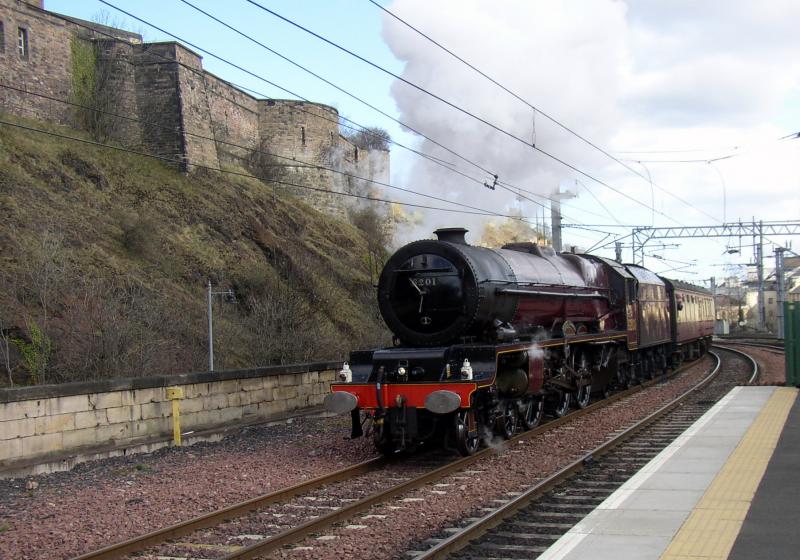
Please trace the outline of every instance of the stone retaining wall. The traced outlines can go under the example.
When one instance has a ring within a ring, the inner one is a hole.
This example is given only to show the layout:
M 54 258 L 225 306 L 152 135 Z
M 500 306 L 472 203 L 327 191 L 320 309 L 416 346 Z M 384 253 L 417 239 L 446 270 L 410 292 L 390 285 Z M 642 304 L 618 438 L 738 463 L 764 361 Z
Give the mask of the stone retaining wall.
M 167 397 L 167 387 L 181 387 L 185 396 L 180 401 L 181 432 L 217 431 L 233 426 L 284 417 L 293 411 L 320 405 L 342 363 L 317 363 L 254 369 L 113 380 L 0 390 L 0 472 L 18 470 L 21 466 L 60 461 L 76 455 L 89 455 L 104 450 L 117 450 L 119 455 L 131 449 L 170 441 L 172 436 L 172 403 Z

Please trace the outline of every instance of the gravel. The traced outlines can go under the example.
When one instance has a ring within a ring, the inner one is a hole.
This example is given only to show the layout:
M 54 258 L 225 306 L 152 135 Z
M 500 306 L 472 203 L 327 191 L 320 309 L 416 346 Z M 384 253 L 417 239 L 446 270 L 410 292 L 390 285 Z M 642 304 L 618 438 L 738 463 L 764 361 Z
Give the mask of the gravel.
M 482 507 L 499 505 L 496 500 L 506 500 L 512 495 L 528 489 L 533 483 L 548 476 L 586 453 L 691 387 L 707 373 L 711 360 L 705 358 L 673 380 L 657 385 L 588 415 L 561 426 L 539 437 L 519 442 L 509 447 L 499 445 L 497 454 L 470 467 L 468 471 L 456 474 L 384 505 L 376 506 L 359 518 L 347 524 L 363 528 L 334 527 L 322 535 L 308 539 L 295 549 L 284 549 L 274 554 L 270 558 L 326 559 L 353 558 L 366 559 L 407 558 L 404 552 L 413 544 L 434 536 L 446 527 L 457 525 L 464 517 L 480 517 Z
M 785 358 L 783 354 L 779 354 L 773 351 L 747 346 L 743 346 L 739 348 L 753 357 L 758 363 L 760 372 L 758 378 L 754 384 L 761 385 L 784 385 L 786 381 L 785 370 Z
M 369 438 L 348 441 L 349 417 L 303 417 L 278 425 L 251 427 L 218 443 L 163 449 L 151 454 L 84 463 L 71 471 L 22 479 L 0 480 L 0 558 L 30 560 L 64 559 L 314 477 L 375 456 Z M 274 557 L 307 558 L 396 558 L 413 543 L 426 539 L 465 517 L 480 514 L 480 508 L 508 498 L 510 493 L 519 492 L 574 460 L 694 384 L 707 370 L 709 359 L 704 359 L 670 382 L 660 384 L 555 429 L 540 437 L 506 446 L 497 441 L 497 453 L 461 472 L 383 505 L 377 506 L 346 526 L 334 527 L 302 544 L 306 548 L 280 550 Z
M 184 448 L 165 448 L 153 453 L 90 462 L 79 465 L 71 471 L 20 479 L 0 480 L 0 558 L 19 560 L 64 559 L 241 501 L 291 485 L 373 457 L 375 453 L 368 439 L 348 440 L 349 416 L 345 418 L 299 417 L 280 424 L 250 427 L 217 443 L 204 443 Z

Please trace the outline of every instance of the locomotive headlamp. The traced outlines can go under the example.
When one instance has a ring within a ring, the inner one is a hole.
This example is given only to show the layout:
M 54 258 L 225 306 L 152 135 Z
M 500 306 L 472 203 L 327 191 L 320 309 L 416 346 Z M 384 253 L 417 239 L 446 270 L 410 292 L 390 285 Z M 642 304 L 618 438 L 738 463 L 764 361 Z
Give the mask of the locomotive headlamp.
M 352 372 L 349 366 L 348 362 L 344 362 L 342 370 L 338 373 L 340 381 L 345 382 L 352 382 Z
M 470 363 L 468 359 L 465 359 L 462 366 L 461 371 L 461 375 L 463 379 L 469 380 L 473 380 L 473 370 Z
M 405 379 L 407 375 L 407 369 L 403 367 L 399 367 L 397 371 L 397 374 L 398 378 Z

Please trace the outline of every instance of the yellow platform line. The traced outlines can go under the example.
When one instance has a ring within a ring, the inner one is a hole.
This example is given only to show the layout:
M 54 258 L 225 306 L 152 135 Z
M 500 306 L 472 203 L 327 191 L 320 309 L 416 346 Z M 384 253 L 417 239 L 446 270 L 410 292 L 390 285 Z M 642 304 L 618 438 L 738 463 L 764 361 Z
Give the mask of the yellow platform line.
M 689 560 L 708 559 L 723 560 L 727 559 L 742 525 L 756 491 L 773 453 L 791 408 L 799 391 L 794 388 L 777 388 L 724 466 L 714 479 L 665 552 L 661 555 L 661 560 Z

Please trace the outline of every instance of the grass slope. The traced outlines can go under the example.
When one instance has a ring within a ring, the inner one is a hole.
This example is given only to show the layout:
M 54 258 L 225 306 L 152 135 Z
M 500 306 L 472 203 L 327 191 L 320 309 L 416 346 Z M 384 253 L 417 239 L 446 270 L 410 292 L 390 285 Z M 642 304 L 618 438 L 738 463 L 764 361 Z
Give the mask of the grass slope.
M 343 358 L 349 349 L 386 342 L 388 335 L 377 313 L 368 265 L 368 246 L 364 233 L 345 222 L 317 212 L 301 200 L 257 180 L 201 170 L 185 175 L 157 160 L 0 125 L 0 327 L 12 337 L 30 341 L 32 324 L 43 327 L 52 344 L 45 370 L 48 382 L 122 375 L 140 375 L 206 369 L 206 282 L 210 278 L 217 289 L 234 289 L 238 304 L 215 303 L 217 367 L 244 367 L 302 360 Z M 33 372 L 12 345 L 12 364 L 17 382 L 29 382 Z M 95 351 L 95 357 L 73 355 Z M 114 351 L 127 357 L 105 355 Z

